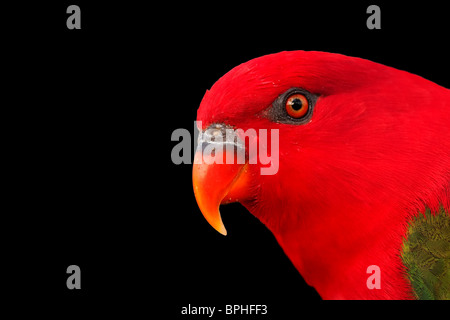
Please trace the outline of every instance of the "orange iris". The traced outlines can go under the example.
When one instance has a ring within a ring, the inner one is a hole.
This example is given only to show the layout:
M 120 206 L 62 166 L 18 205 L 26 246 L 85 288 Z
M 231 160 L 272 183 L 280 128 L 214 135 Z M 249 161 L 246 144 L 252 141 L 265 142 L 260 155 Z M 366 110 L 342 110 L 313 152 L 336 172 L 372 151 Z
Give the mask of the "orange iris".
M 309 108 L 309 104 L 308 99 L 302 94 L 297 94 L 299 93 L 291 95 L 286 101 L 285 106 L 288 115 L 293 118 L 298 119 L 304 116 L 308 113 Z

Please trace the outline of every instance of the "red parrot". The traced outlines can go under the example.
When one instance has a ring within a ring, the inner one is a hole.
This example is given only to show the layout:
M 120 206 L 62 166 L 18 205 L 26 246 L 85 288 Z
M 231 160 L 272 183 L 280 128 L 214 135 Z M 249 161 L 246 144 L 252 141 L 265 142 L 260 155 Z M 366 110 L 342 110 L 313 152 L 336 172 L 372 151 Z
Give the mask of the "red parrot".
M 262 163 L 250 163 L 247 149 L 245 163 L 209 164 L 202 160 L 201 151 L 209 142 L 200 140 L 203 146 L 197 150 L 193 167 L 193 183 L 195 196 L 200 209 L 210 224 L 222 234 L 227 234 L 219 213 L 219 205 L 239 201 L 272 232 L 281 247 L 308 284 L 314 287 L 323 299 L 450 299 L 450 90 L 416 75 L 364 59 L 323 52 L 293 51 L 262 56 L 237 66 L 223 76 L 204 95 L 197 113 L 197 121 L 201 121 L 200 131 L 214 135 L 232 129 L 279 130 L 279 165 L 276 174 L 261 174 Z M 369 266 L 379 267 L 379 287 L 369 287 Z M 236 134 L 232 139 L 235 149 L 249 147 L 241 144 L 246 138 Z M 218 141 L 215 145 L 218 152 L 221 145 Z

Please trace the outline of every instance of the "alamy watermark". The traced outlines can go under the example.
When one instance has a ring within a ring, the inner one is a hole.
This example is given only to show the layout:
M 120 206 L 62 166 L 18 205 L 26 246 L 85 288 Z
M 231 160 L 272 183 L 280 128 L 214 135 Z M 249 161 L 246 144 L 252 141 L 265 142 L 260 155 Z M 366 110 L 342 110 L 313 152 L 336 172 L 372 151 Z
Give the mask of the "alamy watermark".
M 194 163 L 199 164 L 203 163 L 208 164 L 260 164 L 260 175 L 273 175 L 277 173 L 279 168 L 279 129 L 254 129 L 250 128 L 246 130 L 233 128 L 219 124 L 211 125 L 204 131 L 197 129 L 202 127 L 201 121 L 194 121 L 194 137 L 192 139 L 191 134 L 187 129 L 181 128 L 174 130 L 171 136 L 171 140 L 179 142 L 172 148 L 171 157 L 173 164 L 192 164 L 192 150 L 196 153 Z M 192 148 L 192 140 L 194 143 Z

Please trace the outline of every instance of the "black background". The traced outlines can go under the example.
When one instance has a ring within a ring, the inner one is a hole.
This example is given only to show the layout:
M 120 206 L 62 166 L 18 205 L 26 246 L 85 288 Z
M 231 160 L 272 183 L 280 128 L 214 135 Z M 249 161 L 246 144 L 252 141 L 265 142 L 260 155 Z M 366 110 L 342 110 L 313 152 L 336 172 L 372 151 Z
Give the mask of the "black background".
M 222 2 L 203 4 L 191 2 L 148 5 L 126 2 L 59 1 L 54 3 L 22 3 L 2 13 L 9 18 L 4 31 L 6 80 L 5 90 L 5 144 L 12 149 L 5 153 L 7 174 L 5 222 L 5 250 L 9 255 L 3 264 L 10 268 L 4 277 L 13 284 L 10 296 L 17 301 L 30 301 L 17 312 L 40 309 L 59 316 L 129 312 L 150 316 L 163 312 L 166 318 L 195 319 L 180 315 L 182 306 L 212 306 L 223 309 L 226 304 L 268 304 L 268 315 L 258 318 L 281 319 L 313 313 L 333 315 L 336 309 L 348 314 L 356 313 L 355 304 L 322 302 L 314 289 L 306 285 L 267 229 L 238 204 L 222 207 L 221 212 L 229 236 L 223 237 L 209 226 L 197 208 L 192 189 L 190 165 L 174 165 L 171 161 L 171 133 L 178 128 L 187 128 L 192 134 L 197 108 L 203 95 L 219 77 L 238 64 L 262 55 L 287 50 L 319 50 L 361 57 L 418 74 L 445 87 L 450 88 L 448 36 L 450 27 L 444 8 L 437 4 L 410 2 L 392 4 L 386 1 L 347 3 L 309 1 L 240 3 Z M 66 9 L 72 3 L 81 7 L 82 30 L 68 30 Z M 381 7 L 382 30 L 368 30 L 366 9 L 372 3 Z M 71 263 L 81 267 L 81 290 L 68 290 L 66 269 Z M 372 311 L 380 310 L 377 305 L 359 304 Z

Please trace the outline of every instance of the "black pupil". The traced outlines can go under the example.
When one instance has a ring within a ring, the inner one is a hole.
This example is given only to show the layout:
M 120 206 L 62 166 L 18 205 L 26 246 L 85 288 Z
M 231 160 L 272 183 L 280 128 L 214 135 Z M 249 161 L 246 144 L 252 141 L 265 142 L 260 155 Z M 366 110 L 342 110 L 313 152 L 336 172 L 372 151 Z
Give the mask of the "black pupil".
M 292 101 L 291 105 L 292 109 L 294 109 L 296 111 L 300 110 L 302 107 L 302 101 L 300 99 L 296 98 Z

